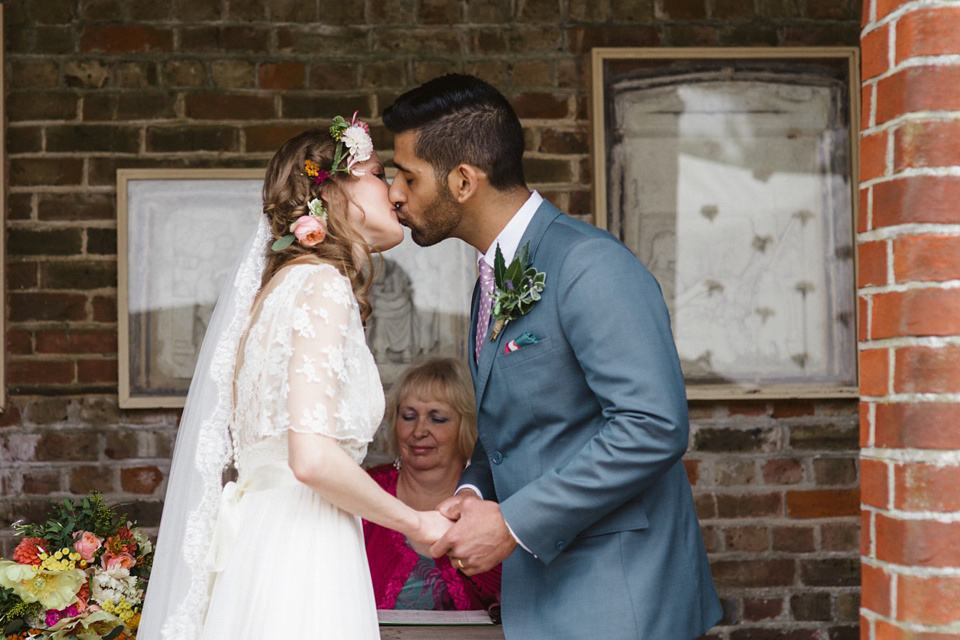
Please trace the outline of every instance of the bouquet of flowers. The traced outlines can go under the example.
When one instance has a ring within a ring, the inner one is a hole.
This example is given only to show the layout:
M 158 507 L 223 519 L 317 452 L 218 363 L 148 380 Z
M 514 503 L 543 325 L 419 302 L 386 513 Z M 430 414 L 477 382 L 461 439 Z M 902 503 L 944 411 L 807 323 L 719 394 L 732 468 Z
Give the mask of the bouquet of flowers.
M 89 497 L 74 501 L 52 502 L 49 519 L 43 524 L 13 524 L 17 534 L 23 538 L 14 551 L 12 561 L 0 558 L 0 639 L 15 640 L 76 638 L 80 640 L 123 640 L 135 638 L 145 589 L 152 565 L 153 549 L 149 538 L 123 516 L 108 508 L 102 496 L 94 491 Z

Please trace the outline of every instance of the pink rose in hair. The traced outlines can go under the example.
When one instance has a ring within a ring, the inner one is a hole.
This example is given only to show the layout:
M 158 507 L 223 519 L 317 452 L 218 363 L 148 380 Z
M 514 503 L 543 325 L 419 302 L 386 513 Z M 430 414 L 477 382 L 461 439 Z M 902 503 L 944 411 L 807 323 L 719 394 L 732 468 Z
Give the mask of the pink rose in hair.
M 313 247 L 323 242 L 327 232 L 326 225 L 322 218 L 309 215 L 303 215 L 296 220 L 291 226 L 291 230 L 300 244 L 307 247 Z
M 130 569 L 136 564 L 136 560 L 129 554 L 124 552 L 114 555 L 106 552 L 101 559 L 101 563 L 104 570 L 108 570 L 118 568 Z
M 90 532 L 83 531 L 74 533 L 74 541 L 73 546 L 75 551 L 80 554 L 83 560 L 89 563 L 93 562 L 95 553 L 102 545 L 102 540 Z

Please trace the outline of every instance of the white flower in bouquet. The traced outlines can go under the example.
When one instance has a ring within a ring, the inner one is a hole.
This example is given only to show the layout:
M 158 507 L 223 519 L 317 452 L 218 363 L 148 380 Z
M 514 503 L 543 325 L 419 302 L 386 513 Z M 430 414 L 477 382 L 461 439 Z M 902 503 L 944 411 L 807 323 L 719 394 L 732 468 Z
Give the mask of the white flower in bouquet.
M 118 566 L 110 569 L 103 569 L 95 571 L 91 580 L 91 597 L 101 603 L 111 600 L 117 602 L 124 600 L 133 604 L 139 604 L 142 599 L 142 592 L 137 586 L 137 578 L 130 575 L 129 569 Z
M 127 527 L 130 531 L 133 538 L 136 542 L 138 546 L 139 554 L 142 556 L 151 553 L 153 549 L 152 544 L 148 536 L 144 533 L 142 529 L 135 528 L 132 523 L 128 522 Z

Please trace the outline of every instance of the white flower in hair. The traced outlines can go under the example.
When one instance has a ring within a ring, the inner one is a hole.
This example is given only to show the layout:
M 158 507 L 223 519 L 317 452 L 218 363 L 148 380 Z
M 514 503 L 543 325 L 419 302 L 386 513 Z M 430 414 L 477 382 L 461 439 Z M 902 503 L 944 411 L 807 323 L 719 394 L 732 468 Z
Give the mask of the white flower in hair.
M 353 175 L 362 175 L 366 172 L 352 169 L 354 165 L 364 162 L 370 158 L 373 150 L 372 140 L 369 134 L 361 124 L 353 124 L 343 131 L 342 140 L 349 150 L 349 158 L 347 163 L 347 167 Z

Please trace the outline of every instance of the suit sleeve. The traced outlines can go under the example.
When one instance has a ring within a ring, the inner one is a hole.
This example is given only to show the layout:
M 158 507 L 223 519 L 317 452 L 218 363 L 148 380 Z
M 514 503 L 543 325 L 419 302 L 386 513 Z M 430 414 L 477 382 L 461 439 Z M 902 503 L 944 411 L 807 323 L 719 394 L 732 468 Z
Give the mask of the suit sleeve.
M 562 330 L 602 410 L 603 426 L 563 464 L 548 471 L 501 503 L 502 514 L 518 538 L 547 565 L 582 531 L 652 485 L 677 463 L 687 446 L 689 428 L 684 383 L 663 297 L 656 280 L 626 247 L 609 238 L 593 238 L 571 246 L 553 283 L 559 287 L 557 304 Z
M 496 494 L 491 471 L 489 464 L 489 460 L 482 444 L 478 436 L 470 462 L 463 472 L 460 479 L 459 485 L 471 484 L 477 487 L 481 491 L 483 499 L 490 500 L 496 500 Z

